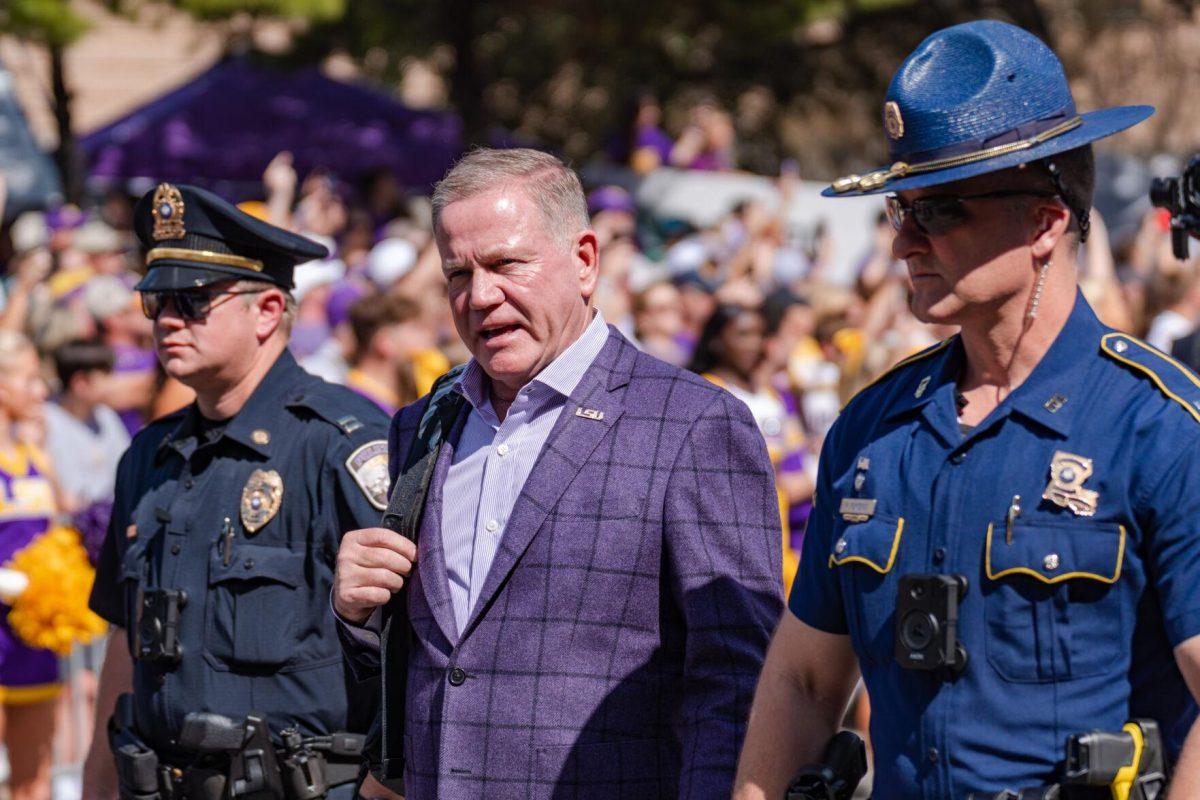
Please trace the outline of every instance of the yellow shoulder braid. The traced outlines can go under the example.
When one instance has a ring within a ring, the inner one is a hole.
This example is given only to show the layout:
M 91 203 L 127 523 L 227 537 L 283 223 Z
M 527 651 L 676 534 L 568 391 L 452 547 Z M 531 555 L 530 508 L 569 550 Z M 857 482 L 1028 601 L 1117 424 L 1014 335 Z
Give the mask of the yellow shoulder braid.
M 1130 367 L 1149 378 L 1162 393 L 1185 409 L 1193 419 L 1200 423 L 1200 380 L 1188 367 L 1137 338 L 1118 332 L 1103 335 L 1100 344 L 1103 353 L 1114 360 Z

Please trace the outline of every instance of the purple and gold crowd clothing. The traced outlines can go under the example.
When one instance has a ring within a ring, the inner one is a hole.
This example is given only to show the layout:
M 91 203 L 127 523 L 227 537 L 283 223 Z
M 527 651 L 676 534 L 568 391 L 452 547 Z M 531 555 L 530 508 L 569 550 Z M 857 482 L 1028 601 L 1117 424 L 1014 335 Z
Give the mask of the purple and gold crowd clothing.
M 352 368 L 346 375 L 346 387 L 357 394 L 371 401 L 389 416 L 393 416 L 400 409 L 400 398 L 392 389 L 377 379 L 357 368 Z
M 396 392 L 381 381 L 357 368 L 351 368 L 345 377 L 345 385 L 351 390 L 376 404 L 389 416 L 393 416 L 404 404 L 403 399 Z M 449 361 L 437 348 L 419 350 L 411 356 L 412 378 L 418 397 L 430 392 L 435 381 L 452 367 Z
M 797 570 L 804 527 L 811 505 L 811 499 L 795 505 L 790 504 L 778 479 L 784 475 L 802 472 L 806 469 L 805 438 L 801 427 L 797 401 L 794 394 L 771 384 L 765 384 L 757 392 L 750 392 L 728 383 L 711 373 L 704 373 L 703 377 L 728 391 L 748 407 L 763 438 L 777 479 L 777 495 L 782 526 L 782 565 L 785 597 L 790 593 L 792 581 Z
M 37 449 L 25 444 L 0 452 L 0 565 L 7 565 L 14 555 L 48 529 L 56 510 L 53 487 L 48 477 L 49 469 L 44 455 Z M 16 636 L 6 619 L 11 606 L 0 604 L 3 617 L 0 621 L 0 700 L 7 704 L 37 702 L 53 698 L 60 691 L 58 657 L 51 651 L 29 647 Z

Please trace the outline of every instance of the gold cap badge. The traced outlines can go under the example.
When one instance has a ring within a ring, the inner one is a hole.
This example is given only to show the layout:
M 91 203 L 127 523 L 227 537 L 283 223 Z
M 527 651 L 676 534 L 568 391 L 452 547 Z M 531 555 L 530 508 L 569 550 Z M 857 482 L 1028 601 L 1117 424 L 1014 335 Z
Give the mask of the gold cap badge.
M 151 211 L 154 221 L 152 236 L 155 241 L 182 239 L 185 235 L 185 229 L 183 220 L 185 207 L 182 195 L 178 188 L 171 184 L 161 183 L 156 189 L 153 199 Z
M 253 534 L 266 525 L 276 514 L 281 506 L 284 487 L 280 474 L 274 470 L 267 471 L 256 469 L 250 475 L 242 491 L 240 509 L 240 517 L 247 534 Z
M 1093 516 L 1097 508 L 1098 492 L 1083 488 L 1082 484 L 1093 474 L 1093 464 L 1092 459 L 1061 451 L 1055 451 L 1050 468 L 1050 480 L 1041 497 L 1080 516 Z
M 900 108 L 896 102 L 892 101 L 888 101 L 884 107 L 884 123 L 886 132 L 888 137 L 893 140 L 897 140 L 904 136 L 904 123 Z

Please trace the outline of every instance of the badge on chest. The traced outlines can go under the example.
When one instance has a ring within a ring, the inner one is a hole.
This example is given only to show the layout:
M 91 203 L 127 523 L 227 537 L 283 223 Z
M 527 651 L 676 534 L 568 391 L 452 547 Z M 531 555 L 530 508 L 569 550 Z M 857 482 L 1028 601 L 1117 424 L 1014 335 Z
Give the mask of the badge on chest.
M 1050 468 L 1050 480 L 1041 497 L 1061 507 L 1066 508 L 1078 516 L 1091 516 L 1095 514 L 1098 498 L 1098 491 L 1083 488 L 1083 484 L 1093 473 L 1093 464 L 1092 459 L 1063 451 L 1055 451 Z
M 240 507 L 240 517 L 247 534 L 254 534 L 268 523 L 277 513 L 281 505 L 284 487 L 282 479 L 277 471 L 256 469 L 250 475 L 242 491 Z

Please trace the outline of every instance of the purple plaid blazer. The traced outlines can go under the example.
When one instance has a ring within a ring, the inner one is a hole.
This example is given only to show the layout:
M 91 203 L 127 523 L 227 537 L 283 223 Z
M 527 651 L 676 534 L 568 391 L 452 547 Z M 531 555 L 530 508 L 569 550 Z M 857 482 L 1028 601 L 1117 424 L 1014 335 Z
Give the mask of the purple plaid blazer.
M 410 654 L 405 732 L 407 800 L 526 798 L 728 798 L 753 693 L 771 633 L 781 614 L 781 534 L 773 472 L 761 437 L 746 406 L 709 382 L 641 353 L 612 327 L 605 346 L 568 401 L 518 498 L 481 594 L 464 631 L 456 633 L 440 533 L 443 484 L 468 406 L 440 451 L 419 535 L 418 558 L 408 597 L 415 642 Z M 393 483 L 427 402 L 424 398 L 396 415 L 389 435 Z M 378 655 L 344 639 L 357 674 L 378 673 Z M 577 416 L 577 407 L 603 411 L 602 420 Z

